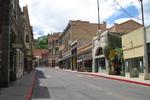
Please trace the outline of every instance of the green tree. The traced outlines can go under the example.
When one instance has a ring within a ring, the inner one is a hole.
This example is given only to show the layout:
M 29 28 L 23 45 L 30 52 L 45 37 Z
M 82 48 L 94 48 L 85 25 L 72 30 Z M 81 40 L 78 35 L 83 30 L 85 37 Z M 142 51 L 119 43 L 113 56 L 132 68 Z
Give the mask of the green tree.
M 48 49 L 48 36 L 42 36 L 37 39 L 35 44 L 36 48 L 44 49 Z

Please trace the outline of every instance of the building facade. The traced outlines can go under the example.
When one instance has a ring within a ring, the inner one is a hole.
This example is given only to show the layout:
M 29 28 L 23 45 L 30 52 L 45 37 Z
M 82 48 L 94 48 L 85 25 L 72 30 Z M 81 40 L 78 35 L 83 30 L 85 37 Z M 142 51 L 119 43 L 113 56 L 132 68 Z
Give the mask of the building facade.
M 89 41 L 85 43 L 77 48 L 77 67 L 79 71 L 93 72 L 92 71 L 92 41 Z
M 24 27 L 24 38 L 25 50 L 25 54 L 24 57 L 25 55 L 24 59 L 25 69 L 27 71 L 31 71 L 33 68 L 33 51 L 34 45 L 33 34 L 32 25 L 31 27 L 30 22 L 28 10 L 28 6 L 26 5 L 27 6 L 23 7 L 23 17 L 24 23 L 23 21 Z
M 0 42 L 1 40 L 0 45 L 0 64 L 1 62 L 0 71 L 0 86 L 8 86 L 11 81 L 15 81 L 16 79 L 21 77 L 23 75 L 24 65 L 24 52 L 25 54 L 23 39 L 24 35 L 23 24 L 23 14 L 19 5 L 19 0 L 1 0 L 0 3 L 1 6 L 0 7 L 1 14 L 0 19 Z
M 57 59 L 58 61 L 59 55 L 59 35 L 62 33 L 54 33 L 48 36 L 48 49 L 49 61 L 48 59 L 49 65 L 50 67 L 54 67 L 58 66 Z
M 143 38 L 144 34 L 144 31 L 143 26 L 142 28 L 138 28 L 138 29 L 131 32 L 123 36 L 122 39 L 123 50 L 125 62 L 126 72 L 132 77 L 142 77 L 144 80 L 144 39 L 143 41 L 144 37 Z M 150 26 L 146 27 L 147 44 L 148 65 L 148 70 L 149 70 L 148 72 L 150 73 L 150 27 L 148 27 Z
M 25 31 L 24 30 L 25 25 L 24 12 L 23 13 L 19 5 L 19 0 L 1 0 L 0 3 L 0 9 L 1 13 L 0 20 L 0 86 L 5 87 L 9 86 L 10 81 L 14 81 L 19 78 L 24 74 L 24 65 L 26 64 L 24 61 L 25 56 L 27 51 L 24 40 L 25 40 L 24 35 Z M 30 26 L 30 31 L 32 31 L 32 29 Z M 33 34 L 32 34 L 31 38 L 33 39 Z M 32 42 L 32 40 L 29 42 L 33 43 Z M 34 44 L 30 45 L 32 46 Z
M 63 55 L 63 57 L 59 60 L 60 62 L 63 66 L 63 68 L 65 67 L 70 68 L 76 70 L 77 68 L 77 63 L 74 62 L 77 62 L 77 47 L 86 42 L 90 40 L 92 40 L 93 37 L 96 36 L 98 28 L 98 24 L 92 23 L 87 22 L 89 21 L 82 21 L 78 20 L 76 21 L 69 21 L 68 25 L 67 26 L 60 37 L 61 39 L 61 51 Z M 106 28 L 106 24 L 105 22 L 102 24 L 100 24 L 102 30 L 105 30 Z M 78 41 L 75 43 L 73 42 Z M 66 65 L 68 66 L 65 66 Z
M 146 33 L 147 39 L 147 43 L 148 55 L 148 60 L 149 72 L 150 74 L 150 25 L 146 27 Z
M 130 20 L 125 22 L 124 22 L 120 24 L 116 24 L 110 28 L 100 34 L 101 35 L 94 38 L 93 39 L 92 46 L 93 44 L 92 53 L 92 59 L 93 57 L 92 66 L 93 72 L 103 72 L 111 74 L 124 74 L 124 68 L 121 67 L 121 60 L 117 59 L 118 57 L 117 53 L 118 49 L 121 53 L 120 49 L 122 48 L 121 43 L 121 36 L 138 28 L 142 26 L 138 23 L 132 20 Z
M 34 62 L 35 60 L 35 67 L 42 66 L 48 66 L 48 50 L 46 49 L 40 49 L 34 48 L 33 51 L 33 55 L 35 59 Z
M 143 56 L 144 58 L 144 49 L 143 40 L 144 42 L 143 38 L 144 40 L 143 35 L 143 27 L 142 27 L 127 34 L 122 37 L 123 53 L 125 61 L 126 72 L 129 72 L 131 77 L 137 77 L 140 75 L 137 73 L 144 73 Z

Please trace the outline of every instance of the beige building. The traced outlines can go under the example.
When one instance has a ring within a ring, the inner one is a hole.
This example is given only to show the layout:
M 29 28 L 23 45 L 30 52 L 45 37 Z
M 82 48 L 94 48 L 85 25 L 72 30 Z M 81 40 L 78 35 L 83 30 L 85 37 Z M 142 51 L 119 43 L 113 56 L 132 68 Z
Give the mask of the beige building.
M 148 56 L 148 60 L 149 70 L 149 74 L 150 72 L 150 25 L 146 27 L 146 31 L 147 43 Z
M 142 28 L 138 28 L 138 29 L 131 32 L 123 36 L 122 37 L 122 41 L 123 53 L 125 61 L 126 72 L 130 72 L 130 76 L 133 77 L 131 76 L 136 77 L 138 77 L 138 72 L 141 73 L 145 72 L 144 71 L 143 59 L 144 53 L 144 49 L 143 42 L 144 44 L 143 40 L 144 42 L 143 38 L 144 40 L 143 35 L 143 26 Z
M 147 34 L 146 33 L 147 39 L 147 43 L 150 43 L 150 25 L 146 27 L 146 32 Z

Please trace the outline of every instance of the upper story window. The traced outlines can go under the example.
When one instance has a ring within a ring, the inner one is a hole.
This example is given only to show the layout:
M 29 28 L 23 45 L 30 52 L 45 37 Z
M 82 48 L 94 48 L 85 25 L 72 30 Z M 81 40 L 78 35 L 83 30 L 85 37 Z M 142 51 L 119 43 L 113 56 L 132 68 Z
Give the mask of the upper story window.
M 98 56 L 103 54 L 103 50 L 100 46 L 96 51 L 95 57 L 96 56 Z
M 49 46 L 53 45 L 51 44 L 53 43 L 49 42 Z
M 29 43 L 29 35 L 26 35 L 26 43 Z
M 55 54 L 57 55 L 59 52 L 59 48 L 57 48 L 59 47 L 55 48 Z
M 55 44 L 58 45 L 59 43 L 58 39 L 57 41 L 56 39 Z

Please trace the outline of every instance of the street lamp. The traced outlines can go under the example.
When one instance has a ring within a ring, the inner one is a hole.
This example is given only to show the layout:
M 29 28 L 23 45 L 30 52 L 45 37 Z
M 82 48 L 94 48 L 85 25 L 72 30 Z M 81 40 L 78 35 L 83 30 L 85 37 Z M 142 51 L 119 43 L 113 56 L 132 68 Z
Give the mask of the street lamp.
M 146 34 L 145 24 L 144 19 L 144 15 L 143 4 L 143 0 L 139 0 L 141 4 L 141 8 L 142 18 L 142 22 L 144 34 L 143 40 L 144 38 L 144 67 L 145 65 L 144 72 L 144 78 L 145 80 L 149 80 L 150 79 L 149 74 L 148 60 L 148 56 L 147 47 Z

